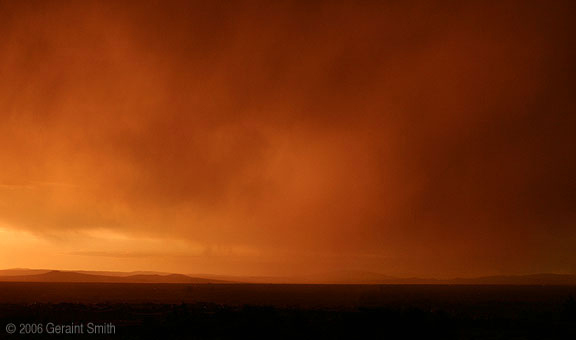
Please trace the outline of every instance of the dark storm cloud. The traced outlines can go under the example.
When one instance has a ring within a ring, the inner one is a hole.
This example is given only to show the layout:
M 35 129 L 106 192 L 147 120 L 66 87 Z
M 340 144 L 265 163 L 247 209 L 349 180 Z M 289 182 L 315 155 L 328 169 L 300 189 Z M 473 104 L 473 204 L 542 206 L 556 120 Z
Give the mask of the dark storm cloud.
M 43 233 L 65 229 L 108 228 L 131 234 L 189 239 L 207 245 L 240 245 L 255 249 L 268 258 L 288 257 L 298 264 L 315 252 L 326 258 L 341 253 L 328 267 L 347 266 L 394 273 L 459 274 L 522 271 L 561 271 L 574 266 L 575 143 L 573 90 L 574 56 L 570 2 L 484 2 L 462 4 L 457 2 L 237 2 L 77 2 L 57 2 L 1 3 L 0 82 L 1 123 L 0 219 L 16 227 Z

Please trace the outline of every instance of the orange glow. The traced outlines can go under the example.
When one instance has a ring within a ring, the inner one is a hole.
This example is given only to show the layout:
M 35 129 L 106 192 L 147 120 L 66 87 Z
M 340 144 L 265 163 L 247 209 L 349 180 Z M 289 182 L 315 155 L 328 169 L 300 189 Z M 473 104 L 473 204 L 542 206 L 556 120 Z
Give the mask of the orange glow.
M 279 2 L 220 4 L 208 2 L 129 2 L 0 1 L 0 267 L 108 270 L 146 270 L 243 275 L 286 275 L 343 270 L 369 270 L 393 275 L 454 276 L 535 272 L 568 272 L 576 270 L 575 241 L 575 156 L 573 81 L 574 41 L 569 3 L 519 2 L 433 5 L 426 2 Z

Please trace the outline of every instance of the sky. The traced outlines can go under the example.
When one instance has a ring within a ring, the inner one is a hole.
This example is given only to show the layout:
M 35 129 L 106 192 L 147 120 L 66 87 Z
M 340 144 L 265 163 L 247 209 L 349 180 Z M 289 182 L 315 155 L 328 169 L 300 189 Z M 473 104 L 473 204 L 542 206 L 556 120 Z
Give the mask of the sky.
M 365 270 L 400 276 L 448 277 L 547 272 L 576 273 L 576 132 L 574 5 L 571 1 L 140 1 L 0 1 L 0 267 L 106 270 L 143 270 L 240 275 L 293 275 L 341 270 Z

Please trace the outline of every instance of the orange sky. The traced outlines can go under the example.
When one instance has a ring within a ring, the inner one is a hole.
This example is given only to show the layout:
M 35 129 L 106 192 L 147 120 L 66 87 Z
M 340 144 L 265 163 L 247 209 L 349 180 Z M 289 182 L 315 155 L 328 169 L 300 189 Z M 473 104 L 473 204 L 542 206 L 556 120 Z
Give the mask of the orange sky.
M 445 277 L 509 273 L 576 272 L 576 153 L 574 88 L 574 6 L 569 1 L 439 2 L 311 1 L 184 2 L 140 1 L 0 1 L 0 266 L 65 269 L 144 270 L 245 275 L 286 275 L 346 269 L 370 270 L 389 274 Z

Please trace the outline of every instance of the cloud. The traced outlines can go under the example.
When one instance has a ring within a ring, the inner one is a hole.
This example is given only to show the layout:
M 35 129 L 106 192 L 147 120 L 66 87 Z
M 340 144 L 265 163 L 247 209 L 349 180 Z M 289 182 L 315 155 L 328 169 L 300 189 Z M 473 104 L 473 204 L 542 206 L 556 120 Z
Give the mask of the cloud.
M 245 271 L 269 270 L 268 262 L 282 263 L 294 271 L 345 266 L 394 273 L 439 275 L 526 271 L 561 271 L 574 266 L 574 197 L 575 147 L 572 90 L 574 42 L 570 34 L 569 3 L 443 4 L 354 4 L 350 2 L 211 4 L 200 2 L 142 3 L 138 6 L 92 2 L 71 5 L 56 1 L 49 4 L 0 2 L 0 50 L 0 102 L 3 108 L 0 117 L 0 221 L 18 229 L 48 235 L 104 229 L 136 238 L 179 239 L 209 248 L 256 249 Z M 91 253 L 108 254 L 106 248 Z

